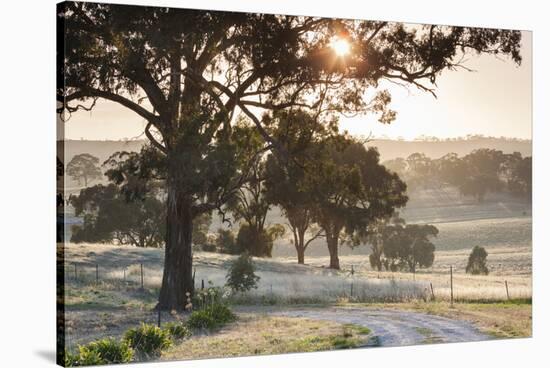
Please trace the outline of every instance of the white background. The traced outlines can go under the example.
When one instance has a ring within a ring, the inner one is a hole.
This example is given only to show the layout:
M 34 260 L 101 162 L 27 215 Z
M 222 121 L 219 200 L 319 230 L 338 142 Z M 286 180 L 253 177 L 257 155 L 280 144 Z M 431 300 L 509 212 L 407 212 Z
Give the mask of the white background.
M 55 349 L 55 249 L 54 216 L 55 122 L 54 110 L 55 62 L 55 0 L 4 2 L 1 12 L 0 101 L 1 114 L 0 153 L 1 167 L 0 236 L 0 367 L 41 367 L 54 365 Z M 131 0 L 133 4 L 156 5 L 356 18 L 533 30 L 534 70 L 534 190 L 534 295 L 533 338 L 502 341 L 332 352 L 170 363 L 150 363 L 149 367 L 275 367 L 340 367 L 344 365 L 393 367 L 398 365 L 410 367 L 530 367 L 548 366 L 548 347 L 550 342 L 549 293 L 544 283 L 550 282 L 548 221 L 549 187 L 548 145 L 550 121 L 548 111 L 550 100 L 547 85 L 550 81 L 548 67 L 550 40 L 544 1 L 409 1 L 390 1 L 340 0 L 329 2 L 296 0 L 246 1 L 183 0 L 143 1 Z

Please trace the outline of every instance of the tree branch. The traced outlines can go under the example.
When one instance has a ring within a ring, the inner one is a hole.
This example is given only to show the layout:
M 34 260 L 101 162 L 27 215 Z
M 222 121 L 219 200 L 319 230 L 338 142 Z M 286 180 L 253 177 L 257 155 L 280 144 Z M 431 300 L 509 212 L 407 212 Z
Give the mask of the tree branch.
M 80 100 L 88 98 L 100 97 L 120 104 L 133 111 L 144 118 L 149 122 L 155 125 L 161 123 L 161 117 L 147 110 L 138 104 L 126 98 L 112 92 L 91 88 L 87 88 L 65 96 L 58 94 L 57 99 L 59 102 L 63 104 L 63 108 L 67 108 L 67 103 L 73 100 Z

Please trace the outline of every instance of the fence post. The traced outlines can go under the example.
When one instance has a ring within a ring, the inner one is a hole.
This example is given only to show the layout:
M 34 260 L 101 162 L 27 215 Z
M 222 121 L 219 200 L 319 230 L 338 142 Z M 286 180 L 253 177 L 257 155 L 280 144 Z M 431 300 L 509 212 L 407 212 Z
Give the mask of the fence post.
M 141 289 L 144 289 L 144 282 L 143 267 L 143 263 L 140 263 L 140 267 L 141 281 Z
M 96 262 L 96 284 L 99 284 L 99 274 L 98 265 Z
M 508 286 L 507 280 L 505 280 L 505 284 L 507 297 L 507 300 L 510 300 L 510 298 Z
M 158 311 L 158 326 L 160 329 L 161 325 L 161 309 L 159 306 Z
M 435 297 L 432 283 L 430 281 L 430 287 L 432 296 L 432 300 L 435 301 Z
M 207 302 L 206 298 L 204 294 L 202 294 L 201 301 L 201 307 L 202 309 L 206 308 L 206 304 Z M 201 279 L 201 290 L 204 290 L 204 279 Z
M 351 282 L 350 291 L 350 297 L 353 297 L 353 281 Z
M 451 308 L 453 305 L 454 300 L 453 289 L 453 270 L 451 265 L 450 268 L 450 277 L 451 295 Z

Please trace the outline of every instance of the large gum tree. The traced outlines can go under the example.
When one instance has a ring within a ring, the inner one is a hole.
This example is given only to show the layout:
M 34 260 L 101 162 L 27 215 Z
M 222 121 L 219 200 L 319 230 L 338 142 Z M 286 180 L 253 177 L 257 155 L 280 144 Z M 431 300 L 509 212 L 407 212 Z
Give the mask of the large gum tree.
M 461 66 L 461 55 L 468 52 L 504 54 L 519 63 L 520 32 L 502 30 L 436 26 L 408 26 L 398 23 L 325 19 L 321 18 L 192 10 L 89 3 L 68 2 L 58 5 L 58 63 L 57 101 L 62 120 L 79 110 L 91 110 L 98 99 L 109 100 L 133 111 L 146 121 L 145 134 L 153 147 L 164 156 L 167 170 L 166 185 L 167 197 L 165 265 L 158 307 L 164 309 L 181 309 L 185 304 L 185 292 L 193 292 L 192 267 L 192 219 L 203 213 L 218 208 L 229 198 L 244 173 L 231 163 L 234 150 L 231 131 L 237 114 L 245 114 L 266 142 L 265 148 L 292 159 L 264 127 L 260 118 L 261 113 L 298 107 L 313 111 L 317 114 L 376 112 L 383 123 L 389 123 L 395 116 L 388 108 L 390 94 L 378 88 L 379 81 L 385 79 L 431 91 L 438 75 L 443 71 Z

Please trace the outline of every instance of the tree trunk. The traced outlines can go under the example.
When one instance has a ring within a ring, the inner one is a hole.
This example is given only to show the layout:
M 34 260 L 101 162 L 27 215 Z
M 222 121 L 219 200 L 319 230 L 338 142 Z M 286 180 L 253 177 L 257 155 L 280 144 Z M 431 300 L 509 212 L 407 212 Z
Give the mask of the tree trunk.
M 297 248 L 298 264 L 304 264 L 305 254 L 305 249 L 302 247 Z
M 338 235 L 329 235 L 327 232 L 327 243 L 329 251 L 330 257 L 330 263 L 329 268 L 339 270 L 340 268 L 338 254 Z
M 298 230 L 297 230 L 297 239 L 298 243 L 296 246 L 297 253 L 298 259 L 298 264 L 304 264 L 305 256 L 304 234 L 305 233 Z
M 169 184 L 167 201 L 166 232 L 165 259 L 163 277 L 158 306 L 161 310 L 183 310 L 187 302 L 186 292 L 194 293 L 194 285 L 192 273 L 192 230 L 193 226 L 192 205 L 192 200 L 181 194 L 177 184 L 171 187 Z

